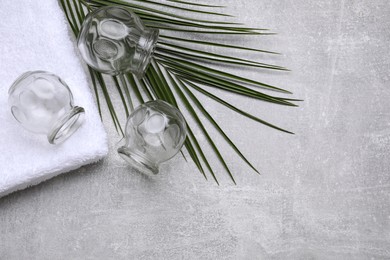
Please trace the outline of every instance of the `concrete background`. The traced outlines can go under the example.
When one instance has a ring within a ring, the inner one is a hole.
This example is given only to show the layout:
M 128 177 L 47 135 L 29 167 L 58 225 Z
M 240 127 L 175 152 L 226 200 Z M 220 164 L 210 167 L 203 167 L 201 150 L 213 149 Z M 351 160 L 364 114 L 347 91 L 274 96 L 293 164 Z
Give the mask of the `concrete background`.
M 221 123 L 243 152 L 261 170 L 262 175 L 258 176 L 242 163 L 229 147 L 218 141 L 229 164 L 236 174 L 237 186 L 232 185 L 223 170 L 213 158 L 221 185 L 217 186 L 212 180 L 206 181 L 197 171 L 193 163 L 187 163 L 179 156 L 161 168 L 161 174 L 149 179 L 128 167 L 115 153 L 119 137 L 112 126 L 106 110 L 104 115 L 111 142 L 111 155 L 101 162 L 58 177 L 36 186 L 0 199 L 0 259 L 390 259 L 390 165 L 389 161 L 390 131 L 390 45 L 390 4 L 386 1 L 305 1 L 301 0 L 291 1 L 241 0 L 228 2 L 226 11 L 234 14 L 247 25 L 271 28 L 279 35 L 249 39 L 244 37 L 239 41 L 253 47 L 260 47 L 283 52 L 283 56 L 268 60 L 291 68 L 291 73 L 258 72 L 254 70 L 243 70 L 240 74 L 290 89 L 305 101 L 296 109 L 281 107 L 227 95 L 228 100 L 263 118 L 294 131 L 295 136 L 280 133 L 233 114 L 207 99 L 203 99 L 206 107 L 213 110 L 216 120 Z M 270 59 L 259 55 L 260 60 Z

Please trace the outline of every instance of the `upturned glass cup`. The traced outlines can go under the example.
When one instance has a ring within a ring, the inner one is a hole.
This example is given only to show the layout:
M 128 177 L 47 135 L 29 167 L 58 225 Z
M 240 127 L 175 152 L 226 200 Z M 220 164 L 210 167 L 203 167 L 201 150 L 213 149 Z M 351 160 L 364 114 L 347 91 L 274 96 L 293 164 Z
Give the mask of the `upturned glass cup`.
M 106 74 L 115 75 L 131 72 L 138 78 L 142 78 L 151 59 L 159 34 L 158 30 L 145 27 L 138 16 L 132 12 L 123 8 L 111 6 L 112 7 L 101 7 L 88 14 L 82 25 L 78 38 L 77 44 L 81 54 L 86 63 L 96 70 Z
M 19 76 L 9 89 L 9 95 L 8 102 L 13 116 L 24 128 L 34 133 L 45 134 L 50 144 L 57 144 L 62 142 L 72 135 L 81 125 L 84 118 L 84 108 L 73 105 L 73 97 L 68 85 L 57 76 L 49 72 L 43 71 L 30 71 Z
M 159 171 L 159 165 L 176 155 L 180 150 L 186 138 L 187 129 L 184 117 L 178 109 L 167 103 L 160 100 L 147 102 L 135 109 L 129 117 L 127 121 L 125 132 L 125 145 L 119 148 L 118 152 L 121 157 L 142 172 L 149 174 L 157 174 Z

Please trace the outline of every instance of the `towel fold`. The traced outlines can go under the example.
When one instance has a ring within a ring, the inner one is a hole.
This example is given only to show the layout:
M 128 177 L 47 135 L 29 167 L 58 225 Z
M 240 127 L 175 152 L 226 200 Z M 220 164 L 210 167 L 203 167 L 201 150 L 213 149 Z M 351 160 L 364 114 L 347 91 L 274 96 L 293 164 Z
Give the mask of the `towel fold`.
M 2 20 L 0 27 L 0 197 L 12 192 L 38 183 L 61 173 L 75 169 L 83 165 L 95 162 L 104 157 L 108 153 L 107 137 L 99 117 L 97 109 L 83 69 L 79 59 L 76 55 L 76 50 L 71 40 L 64 14 L 59 5 L 57 0 L 47 0 L 43 1 L 35 0 L 1 0 L 0 16 Z M 70 138 L 60 145 L 50 145 L 47 141 L 46 136 L 36 135 L 23 129 L 13 118 L 7 105 L 8 89 L 14 80 L 24 71 L 45 70 L 58 75 L 69 85 L 74 97 L 74 104 L 85 108 L 85 122 Z

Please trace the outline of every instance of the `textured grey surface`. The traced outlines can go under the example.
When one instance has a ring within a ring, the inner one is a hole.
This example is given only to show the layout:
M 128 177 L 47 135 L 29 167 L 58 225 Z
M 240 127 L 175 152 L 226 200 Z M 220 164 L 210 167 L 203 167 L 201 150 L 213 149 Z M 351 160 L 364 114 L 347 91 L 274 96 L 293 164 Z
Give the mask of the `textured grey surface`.
M 273 61 L 293 69 L 290 73 L 259 73 L 249 70 L 241 74 L 291 89 L 299 97 L 305 99 L 300 108 L 290 109 L 230 96 L 229 100 L 249 109 L 253 113 L 296 132 L 295 136 L 279 133 L 228 112 L 207 99 L 204 104 L 215 111 L 216 120 L 229 129 L 227 131 L 263 174 L 258 176 L 242 163 L 226 145 L 223 153 L 236 173 L 238 186 L 232 185 L 221 167 L 216 168 L 222 184 L 218 187 L 212 180 L 206 182 L 191 163 L 186 163 L 179 156 L 162 168 L 162 173 L 154 178 L 147 178 L 127 167 L 115 153 L 118 137 L 108 119 L 105 126 L 111 137 L 111 155 L 104 161 L 58 177 L 37 186 L 0 199 L 0 259 L 390 259 L 390 154 L 390 89 L 390 45 L 390 4 L 386 1 L 287 1 L 243 0 L 229 1 L 227 10 L 249 25 L 271 28 L 280 34 L 248 40 L 241 39 L 249 45 L 264 47 L 285 53 Z

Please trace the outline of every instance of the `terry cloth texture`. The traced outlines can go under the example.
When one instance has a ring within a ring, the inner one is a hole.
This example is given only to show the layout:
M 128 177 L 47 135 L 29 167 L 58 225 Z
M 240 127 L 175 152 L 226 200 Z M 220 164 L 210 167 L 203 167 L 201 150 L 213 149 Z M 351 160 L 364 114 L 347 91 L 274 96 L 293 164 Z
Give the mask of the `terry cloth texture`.
M 35 0 L 1 0 L 0 16 L 3 20 L 0 24 L 0 197 L 12 192 L 38 183 L 57 175 L 97 161 L 105 156 L 108 152 L 107 137 L 99 116 L 85 73 L 77 56 L 75 47 L 71 40 L 65 16 L 57 0 L 47 0 L 43 1 Z M 42 70 L 51 72 L 62 78 L 69 86 L 73 94 L 75 105 L 85 107 L 85 120 L 83 125 L 68 139 L 64 143 L 57 145 L 49 144 L 46 136 L 33 134 L 22 128 L 12 116 L 7 104 L 9 87 L 18 76 L 25 72 L 36 70 Z

